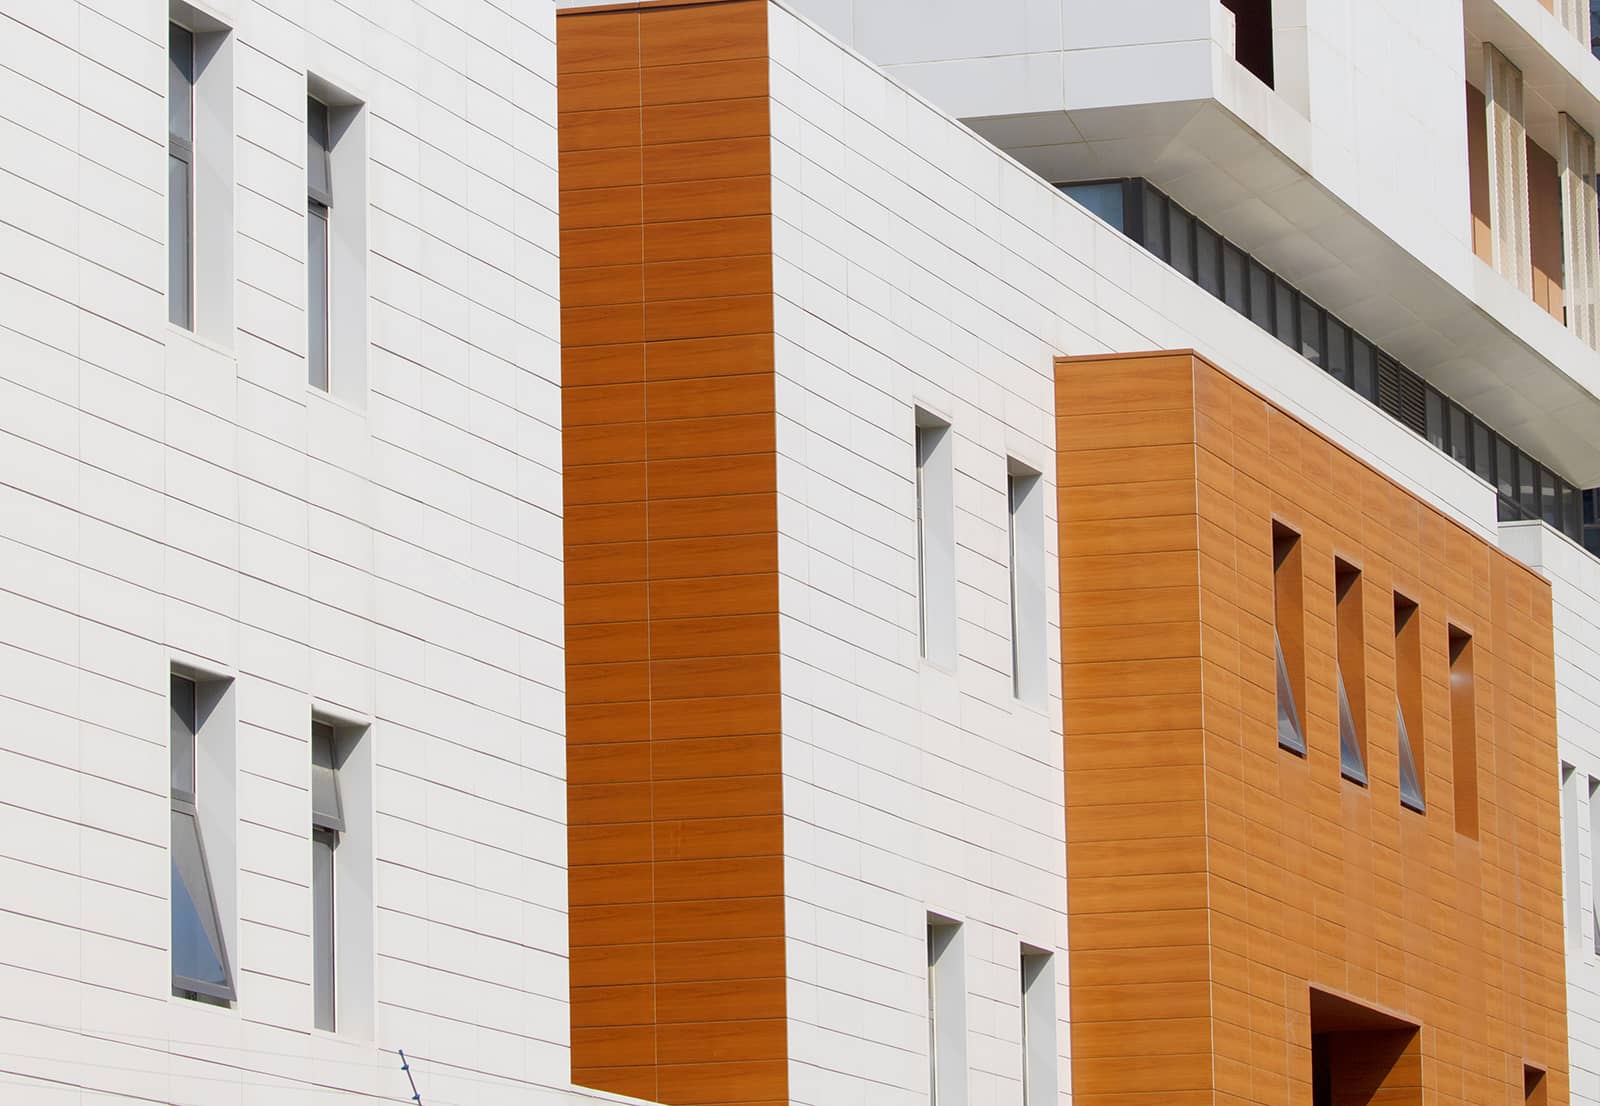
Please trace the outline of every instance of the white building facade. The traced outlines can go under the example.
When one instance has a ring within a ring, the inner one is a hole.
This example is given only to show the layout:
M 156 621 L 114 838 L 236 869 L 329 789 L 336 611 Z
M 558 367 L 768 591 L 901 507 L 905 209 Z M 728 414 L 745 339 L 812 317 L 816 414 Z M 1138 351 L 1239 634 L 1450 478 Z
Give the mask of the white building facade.
M 0 8 L 1 160 L 8 209 L 0 252 L 0 599 L 7 673 L 0 694 L 0 807 L 6 827 L 0 1099 L 27 1103 L 409 1101 L 415 1089 L 427 1103 L 569 1102 L 562 713 L 558 351 L 553 9 L 487 0 L 360 5 L 213 0 L 171 3 L 50 1 Z
M 12 202 L 0 230 L 0 794 L 7 893 L 0 900 L 0 1088 L 25 1103 L 422 1101 L 432 1106 L 624 1099 L 572 1085 L 572 1035 L 585 1029 L 569 987 L 567 699 L 556 7 L 542 1 L 0 0 L 0 177 Z M 781 807 L 783 1056 L 787 1102 L 826 1106 L 1035 1105 L 1073 1100 L 1064 770 L 1058 491 L 1056 356 L 1193 348 L 1465 529 L 1540 570 L 1554 588 L 1565 864 L 1572 1101 L 1600 1102 L 1600 564 L 1588 550 L 1600 471 L 1600 282 L 1590 135 L 1600 133 L 1600 64 L 1558 14 L 1527 0 L 1278 4 L 1266 17 L 1218 1 L 797 0 L 766 6 L 762 67 L 770 201 L 773 475 Z M 1528 151 L 1488 161 L 1481 233 L 1473 170 L 1479 121 L 1492 151 L 1529 140 L 1555 162 L 1557 192 L 1528 196 Z M 727 1093 L 660 1083 L 664 1103 L 733 1102 Z
M 1498 533 L 1502 547 L 1549 578 L 1555 594 L 1559 765 L 1549 765 L 1550 786 L 1561 786 L 1572 1102 L 1600 1102 L 1600 1027 L 1594 858 L 1600 851 L 1600 724 L 1596 717 L 1597 506 L 1591 489 L 1600 473 L 1600 357 L 1594 350 L 1594 135 L 1600 125 L 1600 62 L 1590 50 L 1590 13 L 1582 4 L 1467 0 L 1461 5 L 1230 2 L 929 4 L 876 0 L 797 0 L 794 6 L 892 76 L 1082 202 L 1311 362 L 1250 382 L 1479 532 Z M 1111 349 L 1193 342 L 1234 369 L 1263 363 L 1241 333 L 1207 343 L 1202 325 L 1189 335 L 1106 336 Z M 1095 288 L 1111 283 L 1136 300 L 1149 285 L 1147 253 L 1135 249 L 1128 279 L 1121 265 L 1087 259 Z M 1426 385 L 1364 383 L 1356 364 L 1362 341 Z M 1319 310 L 1314 339 L 1303 315 L 1286 329 L 1282 299 L 1263 315 L 1259 290 L 1274 283 Z M 1313 365 L 1366 396 L 1349 410 L 1312 389 Z M 1186 229 L 1197 255 L 1180 257 L 1174 243 L 1179 209 L 1194 217 Z M 1424 454 L 1437 450 L 1454 459 L 1447 476 Z M 1556 305 L 1539 288 L 1553 273 L 1560 286 Z M 1133 192 L 1099 182 L 1142 181 Z M 1234 288 L 1234 256 L 1245 288 Z M 1119 304 L 1118 321 L 1138 317 Z

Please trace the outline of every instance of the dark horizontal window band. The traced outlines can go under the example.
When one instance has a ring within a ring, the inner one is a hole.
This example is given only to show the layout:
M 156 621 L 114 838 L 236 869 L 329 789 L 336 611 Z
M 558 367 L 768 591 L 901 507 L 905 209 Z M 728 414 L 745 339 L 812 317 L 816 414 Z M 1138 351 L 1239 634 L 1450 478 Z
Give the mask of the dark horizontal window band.
M 1600 488 L 1582 491 L 1533 458 L 1320 305 L 1141 178 L 1065 183 L 1057 187 L 1233 309 L 1481 477 L 1497 490 L 1498 521 L 1543 520 L 1600 556 Z

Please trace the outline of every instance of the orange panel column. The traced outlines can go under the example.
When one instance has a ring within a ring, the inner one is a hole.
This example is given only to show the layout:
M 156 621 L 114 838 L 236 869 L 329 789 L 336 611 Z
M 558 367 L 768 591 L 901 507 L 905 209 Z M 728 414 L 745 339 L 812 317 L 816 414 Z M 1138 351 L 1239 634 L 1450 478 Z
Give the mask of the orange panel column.
M 567 577 L 569 805 L 574 1080 L 582 1085 L 674 1104 L 787 1101 L 779 686 L 769 102 L 765 3 L 752 0 L 698 4 L 632 4 L 563 11 L 558 18 Z

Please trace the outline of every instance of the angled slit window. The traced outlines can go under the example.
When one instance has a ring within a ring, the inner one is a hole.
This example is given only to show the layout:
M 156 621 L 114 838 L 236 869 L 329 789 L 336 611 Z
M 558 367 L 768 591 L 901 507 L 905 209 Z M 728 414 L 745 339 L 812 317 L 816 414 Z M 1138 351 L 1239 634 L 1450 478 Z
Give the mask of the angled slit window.
M 182 997 L 218 1003 L 231 1002 L 235 997 L 217 902 L 201 835 L 196 780 L 196 744 L 200 730 L 196 681 L 173 673 L 170 679 L 171 868 L 171 960 L 173 993 Z
M 1457 833 L 1472 839 L 1478 839 L 1479 828 L 1474 663 L 1473 637 L 1470 633 L 1452 626 L 1448 630 L 1448 647 L 1450 662 L 1450 701 L 1453 757 L 1451 765 L 1455 800 L 1455 823 Z
M 1273 532 L 1277 723 L 1278 742 L 1281 747 L 1302 756 L 1306 755 L 1302 707 L 1304 700 L 1304 640 L 1303 589 L 1300 535 L 1274 522 Z
M 1422 715 L 1421 660 L 1421 616 L 1416 604 L 1398 593 L 1394 597 L 1394 622 L 1397 699 L 1396 703 L 1397 737 L 1400 783 L 1400 800 L 1403 806 L 1418 813 L 1425 813 Z
M 1344 561 L 1335 561 L 1336 626 L 1336 669 L 1338 700 L 1341 770 L 1343 777 L 1362 786 L 1367 786 L 1366 754 L 1364 636 L 1361 571 Z

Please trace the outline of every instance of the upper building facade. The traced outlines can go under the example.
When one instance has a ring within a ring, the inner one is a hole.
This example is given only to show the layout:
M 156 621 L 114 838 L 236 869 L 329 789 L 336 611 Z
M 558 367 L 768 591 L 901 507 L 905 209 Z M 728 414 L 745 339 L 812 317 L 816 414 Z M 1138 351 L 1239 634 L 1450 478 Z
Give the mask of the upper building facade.
M 0 416 L 0 811 L 6 818 L 1 1080 L 19 1101 L 561 1103 L 902 1106 L 1569 1102 L 1600 1100 L 1600 950 L 1593 932 L 1600 807 L 1600 564 L 1582 546 L 1600 473 L 1600 381 L 1591 308 L 1593 73 L 1568 4 L 1357 5 L 1075 4 L 650 0 L 565 12 L 512 0 L 0 2 L 1 175 Z
M 1398 378 L 1379 336 L 1364 337 L 1372 396 L 1308 356 L 1299 328 L 1358 357 L 1354 327 L 1286 280 L 1293 342 L 1181 266 L 1063 196 L 1058 188 L 780 5 L 742 2 L 581 7 L 559 17 L 574 1063 L 577 1082 L 674 1103 L 1360 1101 L 1568 1101 L 1551 586 L 1498 550 L 1500 490 L 1374 400 Z M 1108 359 L 1066 370 L 1057 357 L 1194 347 L 1232 373 L 1243 443 L 1272 427 L 1281 441 L 1259 462 L 1206 442 L 1257 482 L 1287 465 L 1282 503 L 1194 461 L 1199 400 L 1153 405 L 1149 362 Z M 1299 749 L 1279 747 L 1271 648 L 1273 519 L 1302 536 L 1294 685 L 1304 714 Z M 1395 594 L 1416 639 L 1409 806 L 1401 800 Z M 1353 629 L 1331 632 L 1350 571 L 1367 576 Z M 1190 434 L 1148 445 L 1118 438 L 1186 415 Z M 1359 771 L 1341 758 L 1339 682 L 1359 739 Z M 911 40 L 972 8 L 900 21 Z M 1154 471 L 1175 453 L 1192 458 L 1189 484 Z M 1198 525 L 1227 517 L 1227 550 L 1218 547 Z M 1334 680 L 1336 643 L 1361 675 Z M 1151 175 L 1119 168 L 1119 198 Z M 1455 906 L 1427 906 L 1446 880 Z
M 143 2 L 0 3 L 0 182 L 8 202 L 0 233 L 0 813 L 6 828 L 0 962 L 1 1099 L 28 1104 L 409 1101 L 415 1089 L 427 1103 L 555 1103 L 602 1097 L 570 1091 L 567 1022 L 554 24 L 549 5 L 450 0 L 359 5 L 223 0 Z

